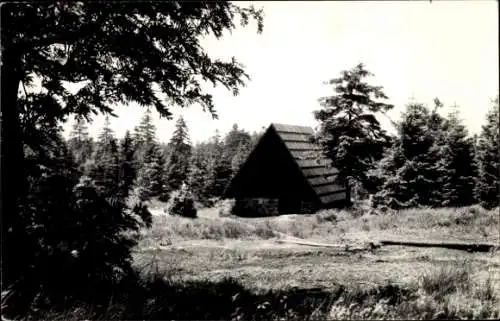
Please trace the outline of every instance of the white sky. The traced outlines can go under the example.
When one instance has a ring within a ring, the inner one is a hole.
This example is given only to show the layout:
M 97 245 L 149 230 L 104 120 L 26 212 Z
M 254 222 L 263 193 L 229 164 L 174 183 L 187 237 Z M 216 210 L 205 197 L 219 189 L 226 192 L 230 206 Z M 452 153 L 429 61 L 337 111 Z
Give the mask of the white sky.
M 390 115 L 395 121 L 412 95 L 419 101 L 431 104 L 436 95 L 448 107 L 455 103 L 460 106 L 462 117 L 471 132 L 479 131 L 485 115 L 499 89 L 498 9 L 496 1 L 435 1 L 340 2 L 336 1 L 286 2 L 256 2 L 255 6 L 264 8 L 265 17 L 263 34 L 257 34 L 255 25 L 239 29 L 221 40 L 203 39 L 203 45 L 213 57 L 235 57 L 246 66 L 246 70 L 252 79 L 236 98 L 220 86 L 212 91 L 219 119 L 215 121 L 197 105 L 187 109 L 173 108 L 175 116 L 182 114 L 187 121 L 193 142 L 205 140 L 218 129 L 225 134 L 234 123 L 250 131 L 258 130 L 272 122 L 316 126 L 312 112 L 319 108 L 318 98 L 329 92 L 323 81 L 338 77 L 342 70 L 349 69 L 362 61 L 375 76 L 371 82 L 382 86 L 395 107 Z M 111 118 L 111 126 L 121 138 L 127 128 L 132 131 L 144 112 L 140 107 L 132 104 L 116 110 L 119 118 Z M 176 120 L 159 119 L 155 111 L 155 123 L 160 141 L 169 141 Z M 95 137 L 103 123 L 103 116 L 96 118 L 89 129 Z M 386 129 L 391 130 L 389 123 L 385 121 Z M 70 126 L 66 124 L 66 134 Z

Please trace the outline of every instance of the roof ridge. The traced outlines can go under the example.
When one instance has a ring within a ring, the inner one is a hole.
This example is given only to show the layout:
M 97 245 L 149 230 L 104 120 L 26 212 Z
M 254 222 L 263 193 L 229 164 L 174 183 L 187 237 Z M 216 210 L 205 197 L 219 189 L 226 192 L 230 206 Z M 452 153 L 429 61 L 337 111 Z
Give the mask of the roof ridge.
M 286 132 L 300 134 L 314 135 L 314 130 L 312 126 L 294 125 L 279 123 L 271 123 L 270 127 L 273 127 L 276 131 L 281 132 Z

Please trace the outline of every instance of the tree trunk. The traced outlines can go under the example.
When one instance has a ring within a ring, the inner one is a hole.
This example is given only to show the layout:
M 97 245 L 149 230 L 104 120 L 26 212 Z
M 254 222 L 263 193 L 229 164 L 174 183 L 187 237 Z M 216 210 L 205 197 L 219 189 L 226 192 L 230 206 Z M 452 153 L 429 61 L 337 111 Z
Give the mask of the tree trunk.
M 24 254 L 23 236 L 26 232 L 20 212 L 19 207 L 22 196 L 25 195 L 27 185 L 24 164 L 24 158 L 20 124 L 20 118 L 17 93 L 21 77 L 21 57 L 12 47 L 3 43 L 1 74 L 1 171 L 2 178 L 1 188 L 2 200 L 0 210 L 2 214 L 2 261 L 2 284 L 7 285 L 15 278 L 14 274 L 23 273 L 14 268 Z

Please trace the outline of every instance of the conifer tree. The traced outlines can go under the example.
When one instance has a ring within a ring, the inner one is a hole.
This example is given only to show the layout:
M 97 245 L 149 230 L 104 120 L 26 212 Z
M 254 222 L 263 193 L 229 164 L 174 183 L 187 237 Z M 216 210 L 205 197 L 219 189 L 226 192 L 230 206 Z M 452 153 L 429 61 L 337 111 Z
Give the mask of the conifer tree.
M 86 161 L 91 158 L 93 150 L 93 142 L 89 135 L 88 131 L 88 127 L 84 119 L 80 117 L 76 117 L 74 121 L 68 142 L 68 147 L 73 155 L 75 161 L 80 167 L 82 170 Z
M 439 162 L 442 149 L 443 134 L 441 130 L 445 120 L 439 115 L 438 110 L 442 105 L 439 101 L 435 99 L 435 108 L 431 111 L 421 103 L 409 103 L 398 126 L 398 136 L 392 148 L 386 151 L 386 156 L 379 162 L 377 171 L 381 185 L 380 189 L 373 197 L 374 205 L 383 204 L 393 208 L 400 208 L 418 206 L 441 206 L 443 201 L 442 179 L 447 173 L 446 168 Z
M 212 197 L 217 197 L 217 198 L 222 196 L 231 179 L 233 173 L 232 168 L 231 160 L 229 157 L 229 152 L 222 151 L 220 158 L 212 160 L 212 166 L 214 174 L 213 179 L 213 184 L 211 190 Z
M 333 86 L 334 95 L 320 98 L 320 103 L 323 108 L 314 113 L 315 117 L 320 123 L 320 129 L 316 139 L 322 145 L 327 155 L 333 162 L 333 166 L 339 170 L 339 181 L 348 184 L 358 182 L 364 185 L 367 179 L 367 173 L 382 156 L 384 148 L 388 146 L 389 137 L 381 127 L 375 115 L 391 110 L 393 106 L 382 101 L 387 99 L 382 87 L 370 85 L 366 81 L 366 77 L 373 76 L 370 72 L 366 70 L 362 63 L 350 70 L 343 71 L 340 76 L 325 83 Z
M 224 153 L 224 142 L 221 137 L 220 133 L 217 129 L 215 133 L 211 138 L 207 147 L 208 158 L 207 165 L 207 170 L 209 174 L 207 178 L 207 192 L 211 199 L 220 197 L 229 181 L 232 172 L 231 167 L 231 162 L 228 158 L 227 154 Z
M 150 108 L 146 108 L 144 115 L 139 124 L 135 129 L 135 142 L 140 145 L 145 144 L 151 143 L 156 141 L 156 129 L 153 123 L 152 117 L 152 113 Z
M 148 144 L 144 152 L 142 165 L 138 170 L 136 180 L 134 185 L 136 190 L 137 195 L 142 202 L 153 198 L 165 198 L 164 168 L 165 164 L 162 152 L 156 144 Z
M 492 208 L 499 205 L 500 191 L 499 185 L 500 159 L 499 111 L 499 98 L 497 96 L 493 103 L 493 107 L 489 110 L 486 116 L 486 122 L 483 126 L 477 142 L 477 153 L 478 175 L 475 191 L 476 197 L 484 208 Z
M 448 115 L 445 128 L 444 138 L 440 147 L 440 159 L 436 162 L 437 166 L 441 166 L 443 175 L 440 177 L 439 181 L 442 186 L 442 205 L 447 206 L 465 206 L 474 203 L 474 192 L 475 178 L 477 174 L 475 163 L 473 138 L 468 136 L 468 132 L 459 117 L 459 111 L 456 109 Z
M 206 144 L 199 144 L 193 148 L 193 152 L 190 161 L 189 173 L 188 178 L 187 184 L 192 192 L 195 200 L 204 205 L 209 205 L 208 202 L 209 196 L 207 191 L 207 187 L 210 183 L 209 182 L 210 175 L 208 165 L 209 160 L 208 155 L 205 148 Z
M 231 161 L 237 153 L 242 144 L 249 144 L 251 140 L 250 134 L 244 130 L 239 128 L 237 124 L 235 123 L 232 128 L 225 137 L 224 142 L 224 149 L 227 156 Z
M 231 164 L 232 170 L 232 176 L 234 176 L 246 160 L 251 151 L 250 148 L 250 142 L 241 142 L 239 146 L 235 155 L 233 156 Z
M 400 140 L 396 140 L 391 148 L 387 148 L 385 155 L 378 163 L 375 169 L 369 172 L 377 180 L 378 190 L 373 196 L 372 201 L 372 205 L 378 207 L 386 206 L 387 208 L 398 209 L 412 207 L 418 205 L 416 195 L 411 185 L 409 178 L 409 171 L 413 168 L 413 163 L 408 161 L 405 157 L 402 144 Z
M 119 181 L 120 195 L 125 198 L 128 196 L 131 189 L 136 176 L 136 168 L 134 158 L 135 149 L 134 146 L 135 145 L 131 135 L 129 131 L 127 130 L 120 144 L 119 152 L 120 158 L 120 166 Z
M 192 163 L 190 171 L 189 185 L 193 188 L 194 195 L 198 202 L 206 206 L 210 206 L 216 198 L 221 197 L 221 176 L 227 176 L 228 168 L 230 172 L 230 163 L 227 162 L 227 157 L 223 157 L 224 145 L 218 130 L 215 133 L 207 142 L 197 145 L 193 152 Z M 222 177 L 224 185 L 229 177 Z M 221 175 L 220 171 L 225 171 L 226 175 Z
M 188 128 L 186 123 L 181 116 L 177 121 L 173 135 L 169 143 L 170 152 L 166 164 L 166 184 L 169 191 L 173 191 L 179 189 L 183 183 L 187 180 L 189 169 L 189 162 L 192 150 L 191 143 L 189 137 Z
M 88 173 L 93 180 L 96 186 L 98 192 L 101 197 L 113 197 L 120 195 L 119 190 L 120 183 L 119 179 L 120 171 L 120 165 L 118 147 L 116 139 L 110 125 L 109 117 L 106 117 L 105 122 L 98 137 L 95 151 L 93 155 L 93 160 Z
M 144 113 L 138 126 L 134 127 L 134 135 L 133 139 L 134 143 L 134 148 L 136 152 L 135 158 L 139 168 L 141 167 L 144 162 L 143 157 L 144 152 L 149 148 L 151 144 L 157 144 L 156 135 L 156 128 L 153 123 L 152 114 L 150 108 L 147 108 Z

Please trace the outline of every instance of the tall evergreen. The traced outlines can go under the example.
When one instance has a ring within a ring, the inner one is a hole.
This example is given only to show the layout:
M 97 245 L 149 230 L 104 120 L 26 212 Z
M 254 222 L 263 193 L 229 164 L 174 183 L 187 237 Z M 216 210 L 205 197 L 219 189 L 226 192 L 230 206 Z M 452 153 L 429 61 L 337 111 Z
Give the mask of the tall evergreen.
M 383 149 L 389 145 L 389 137 L 381 127 L 376 115 L 391 110 L 393 106 L 383 101 L 389 98 L 384 93 L 382 87 L 370 85 L 365 79 L 373 75 L 366 70 L 363 64 L 360 64 L 350 70 L 343 71 L 340 77 L 325 82 L 333 87 L 334 95 L 319 98 L 322 109 L 315 111 L 314 116 L 320 123 L 320 129 L 316 139 L 322 145 L 328 157 L 332 159 L 334 165 L 339 171 L 339 181 L 349 184 L 358 182 L 362 185 L 366 184 L 368 171 L 373 167 L 376 161 L 383 157 Z
M 443 105 L 436 99 L 433 111 L 421 103 L 411 103 L 407 105 L 401 121 L 398 125 L 398 136 L 393 145 L 386 153 L 385 157 L 379 162 L 377 171 L 381 185 L 373 200 L 375 204 L 383 204 L 395 208 L 411 207 L 420 205 L 427 206 L 441 206 L 443 201 L 443 191 L 441 179 L 447 174 L 446 168 L 439 162 L 442 151 L 443 132 L 444 118 L 439 115 L 438 110 Z
M 476 199 L 486 208 L 492 208 L 499 205 L 500 191 L 499 185 L 500 159 L 499 108 L 499 98 L 497 96 L 493 103 L 493 107 L 489 110 L 486 116 L 486 122 L 483 126 L 477 142 L 477 153 L 478 175 L 475 191 Z
M 208 143 L 201 143 L 194 146 L 192 155 L 190 161 L 189 173 L 188 178 L 187 184 L 192 192 L 195 199 L 197 201 L 204 205 L 210 205 L 208 201 L 209 201 L 210 196 L 208 192 L 208 187 L 211 183 L 210 182 L 211 174 L 209 168 L 209 156 L 207 150 Z
M 134 128 L 134 134 L 133 139 L 134 143 L 134 147 L 136 155 L 135 158 L 139 169 L 144 162 L 143 158 L 145 150 L 149 148 L 151 144 L 157 144 L 156 135 L 156 128 L 153 123 L 152 114 L 150 108 L 146 108 L 143 116 L 140 121 L 139 125 Z
M 165 198 L 164 168 L 165 164 L 163 154 L 158 145 L 154 144 L 148 144 L 143 155 L 143 161 L 141 167 L 138 169 L 136 179 L 134 184 L 137 195 L 142 202 L 153 198 Z
M 220 188 L 216 187 L 219 185 L 220 180 L 218 180 L 220 168 L 218 165 L 223 160 L 222 156 L 223 152 L 223 142 L 220 134 L 218 130 L 216 130 L 215 134 L 206 142 L 197 145 L 193 150 L 193 154 L 191 160 L 190 173 L 188 182 L 192 190 L 197 201 L 207 206 L 210 206 L 215 198 L 220 196 Z M 230 164 L 225 163 L 227 168 Z
M 88 127 L 85 120 L 81 117 L 77 117 L 74 121 L 68 142 L 68 147 L 70 151 L 73 155 L 75 161 L 79 166 L 82 170 L 86 161 L 90 159 L 92 155 L 93 149 L 93 142 L 90 136 L 89 137 Z
M 192 148 L 189 136 L 187 124 L 181 116 L 176 123 L 174 132 L 169 144 L 170 151 L 166 163 L 166 184 L 169 191 L 177 190 L 181 187 L 182 183 L 186 182 L 189 170 L 189 161 L 191 156 Z
M 251 152 L 250 147 L 250 142 L 241 142 L 235 154 L 232 159 L 231 165 L 232 171 L 232 176 L 234 176 L 246 160 L 250 153 Z
M 145 144 L 151 143 L 156 141 L 156 129 L 153 123 L 151 108 L 146 108 L 145 112 L 139 124 L 135 129 L 135 142 L 140 145 Z
M 121 194 L 119 192 L 120 165 L 119 154 L 117 141 L 111 128 L 110 125 L 109 117 L 106 117 L 105 122 L 98 137 L 92 163 L 90 166 L 88 174 L 93 180 L 100 196 L 105 197 L 114 197 Z
M 232 128 L 227 134 L 224 139 L 224 149 L 228 158 L 232 161 L 232 160 L 237 153 L 242 144 L 247 145 L 251 142 L 251 135 L 244 130 L 239 128 L 237 124 L 235 123 Z
M 465 206 L 474 203 L 474 190 L 475 180 L 477 173 L 475 163 L 473 138 L 469 136 L 466 128 L 459 117 L 459 111 L 456 109 L 449 114 L 446 123 L 443 142 L 440 147 L 440 159 L 436 162 L 437 166 L 441 166 L 444 173 L 440 178 L 440 182 L 442 185 L 442 205 L 447 206 Z
M 210 174 L 208 178 L 209 179 L 208 192 L 211 198 L 217 198 L 222 196 L 222 194 L 230 180 L 232 172 L 231 167 L 231 161 L 225 149 L 225 143 L 222 139 L 219 131 L 217 129 L 215 135 L 210 139 L 208 151 L 208 171 Z
M 136 169 L 134 157 L 135 150 L 134 146 L 134 142 L 131 135 L 128 129 L 120 143 L 119 154 L 120 162 L 119 183 L 120 195 L 123 197 L 127 197 L 133 185 L 136 175 Z

